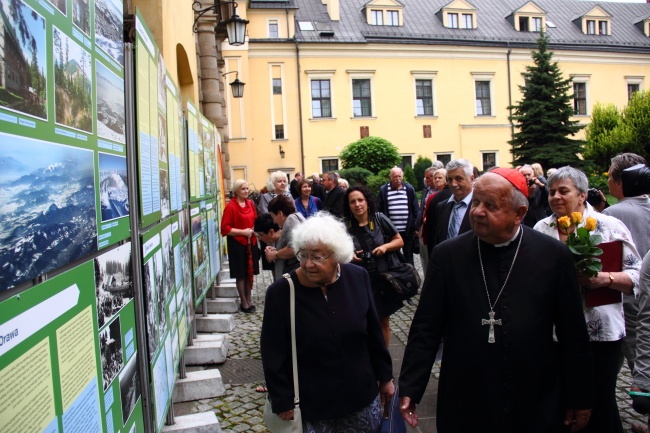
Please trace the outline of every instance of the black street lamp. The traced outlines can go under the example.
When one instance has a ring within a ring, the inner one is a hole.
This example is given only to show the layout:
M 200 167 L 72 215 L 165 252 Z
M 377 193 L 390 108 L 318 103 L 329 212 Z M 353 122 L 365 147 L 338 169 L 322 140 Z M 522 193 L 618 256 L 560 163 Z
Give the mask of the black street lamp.
M 238 71 L 232 71 L 221 75 L 224 77 L 229 74 L 234 73 L 236 74 L 236 77 L 234 81 L 230 83 L 232 94 L 234 98 L 242 98 L 243 96 L 244 87 L 245 83 L 240 81 L 238 78 Z
M 212 5 L 206 6 L 197 0 L 195 0 L 192 5 L 194 12 L 198 14 L 194 19 L 193 30 L 195 34 L 198 30 L 198 21 L 202 16 L 211 11 L 217 16 L 217 22 L 215 29 L 222 23 L 225 25 L 227 33 L 229 44 L 235 46 L 239 46 L 245 44 L 246 28 L 249 21 L 241 18 L 234 12 L 238 6 L 235 1 L 228 1 L 214 0 Z

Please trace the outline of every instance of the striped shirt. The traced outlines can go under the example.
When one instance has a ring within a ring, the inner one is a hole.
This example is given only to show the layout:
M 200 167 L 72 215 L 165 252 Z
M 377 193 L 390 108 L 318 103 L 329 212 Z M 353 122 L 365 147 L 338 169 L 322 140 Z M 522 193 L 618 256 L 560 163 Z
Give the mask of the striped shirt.
M 398 232 L 404 232 L 406 229 L 409 216 L 409 211 L 407 189 L 404 187 L 398 190 L 393 190 L 389 184 L 387 192 L 387 202 L 388 216 L 395 226 Z

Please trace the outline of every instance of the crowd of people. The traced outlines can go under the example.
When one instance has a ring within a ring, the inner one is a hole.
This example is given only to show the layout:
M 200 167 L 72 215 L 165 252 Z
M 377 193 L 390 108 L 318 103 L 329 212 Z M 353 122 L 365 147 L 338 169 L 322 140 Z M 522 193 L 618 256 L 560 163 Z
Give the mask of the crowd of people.
M 275 282 L 267 289 L 261 338 L 263 368 L 273 412 L 285 420 L 292 419 L 294 407 L 288 277 L 295 289 L 296 345 L 303 432 L 378 432 L 385 403 L 395 395 L 391 359 L 387 349 L 390 339 L 390 317 L 405 304 L 385 281 L 389 254 L 398 254 L 403 262 L 414 264 L 414 254 L 419 254 L 425 276 L 399 375 L 400 410 L 404 420 L 414 428 L 418 423 L 418 409 L 439 350 L 442 354 L 437 410 L 438 432 L 563 432 L 614 433 L 623 431 L 616 400 L 616 380 L 625 359 L 634 377 L 635 407 L 650 407 L 650 218 L 650 173 L 642 156 L 627 153 L 613 157 L 608 180 L 609 193 L 618 203 L 610 205 L 604 192 L 590 187 L 586 174 L 573 167 L 551 168 L 545 173 L 538 163 L 512 168 L 495 167 L 482 174 L 465 158 L 434 164 L 424 171 L 424 188 L 418 198 L 415 187 L 404 181 L 403 169 L 394 167 L 376 195 L 363 185 L 350 185 L 334 171 L 306 178 L 298 172 L 290 183 L 285 172 L 273 172 L 258 205 L 248 199 L 248 184 L 243 180 L 234 181 L 233 196 L 224 212 L 220 233 L 227 235 L 231 277 L 236 279 L 243 313 L 251 313 L 250 284 L 260 269 L 272 270 Z M 584 242 L 586 236 L 602 247 L 601 266 L 580 271 L 581 249 L 572 242 Z M 648 432 L 648 425 L 634 425 L 635 433 Z

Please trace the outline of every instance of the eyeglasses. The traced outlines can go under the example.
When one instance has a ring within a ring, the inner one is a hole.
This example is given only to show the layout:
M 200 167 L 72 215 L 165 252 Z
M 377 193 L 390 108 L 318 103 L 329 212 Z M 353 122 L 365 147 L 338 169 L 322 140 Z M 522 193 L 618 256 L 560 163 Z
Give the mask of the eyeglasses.
M 332 253 L 326 256 L 321 256 L 311 255 L 311 256 L 307 253 L 299 251 L 298 251 L 296 255 L 297 259 L 302 263 L 306 262 L 306 261 L 310 260 L 315 264 L 323 264 L 328 258 L 332 256 Z

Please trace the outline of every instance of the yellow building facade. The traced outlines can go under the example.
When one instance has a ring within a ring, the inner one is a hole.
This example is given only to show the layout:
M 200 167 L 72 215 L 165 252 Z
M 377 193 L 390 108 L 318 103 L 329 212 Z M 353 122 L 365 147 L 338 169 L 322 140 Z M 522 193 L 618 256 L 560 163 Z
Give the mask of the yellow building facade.
M 249 20 L 248 43 L 240 47 L 223 47 L 224 71 L 236 71 L 246 85 L 243 99 L 226 98 L 231 178 L 247 178 L 256 190 L 264 187 L 271 171 L 318 173 L 341 168 L 338 156 L 344 147 L 366 135 L 383 137 L 397 146 L 406 163 L 414 163 L 418 156 L 445 161 L 466 157 L 482 171 L 493 165 L 508 166 L 512 159 L 508 142 L 513 131 L 507 107 L 520 101 L 525 67 L 533 64 L 531 56 L 542 25 L 550 39 L 549 48 L 564 75 L 573 80 L 578 114 L 575 119 L 587 124 L 595 103 L 612 103 L 621 108 L 627 104 L 630 92 L 650 89 L 650 23 L 650 4 L 607 3 L 605 8 L 594 2 L 547 0 L 532 2 L 481 0 L 471 1 L 378 1 L 301 0 L 281 2 L 251 1 L 239 3 L 238 14 Z

